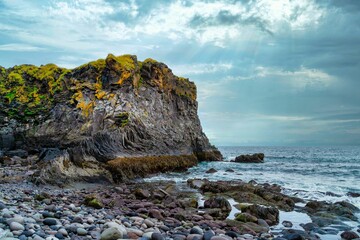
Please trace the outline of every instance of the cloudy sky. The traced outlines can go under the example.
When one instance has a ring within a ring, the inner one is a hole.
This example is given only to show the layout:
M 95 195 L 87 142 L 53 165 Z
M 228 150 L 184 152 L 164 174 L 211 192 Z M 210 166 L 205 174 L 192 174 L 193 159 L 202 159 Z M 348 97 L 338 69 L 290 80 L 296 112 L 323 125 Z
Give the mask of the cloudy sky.
M 50 0 L 0 0 L 0 65 L 7 67 L 24 63 L 39 65 L 51 62 L 63 67 L 71 68 L 92 60 L 105 57 L 109 53 L 120 55 L 128 53 L 136 54 L 140 60 L 150 57 L 166 63 L 175 74 L 190 78 L 198 87 L 199 113 L 204 130 L 212 142 L 217 145 L 360 145 L 360 1 L 356 0 L 201 0 L 194 1 L 180 0 L 127 0 L 123 1 L 95 0 L 58 1 Z

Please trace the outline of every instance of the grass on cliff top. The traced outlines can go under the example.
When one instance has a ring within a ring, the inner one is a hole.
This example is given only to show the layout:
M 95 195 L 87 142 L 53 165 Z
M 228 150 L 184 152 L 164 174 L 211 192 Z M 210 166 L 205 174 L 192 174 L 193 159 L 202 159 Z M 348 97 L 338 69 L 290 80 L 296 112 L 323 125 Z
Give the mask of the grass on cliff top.
M 169 79 L 165 77 L 171 70 L 163 66 L 155 60 L 150 58 L 144 60 L 143 62 L 137 61 L 136 56 L 128 55 L 116 56 L 109 54 L 106 59 L 101 59 L 87 63 L 72 70 L 59 67 L 54 64 L 48 64 L 40 66 L 28 65 L 20 65 L 7 69 L 0 66 L 0 99 L 5 105 L 4 111 L 8 116 L 27 121 L 26 116 L 35 116 L 40 113 L 48 111 L 61 99 L 57 97 L 67 91 L 71 91 L 73 95 L 72 99 L 67 99 L 68 103 L 72 104 L 76 104 L 77 108 L 81 109 L 85 116 L 89 116 L 96 104 L 96 99 L 106 99 L 110 97 L 111 93 L 104 91 L 102 84 L 102 76 L 107 65 L 120 74 L 117 84 L 121 85 L 125 81 L 132 79 L 134 87 L 138 89 L 144 82 L 141 76 L 141 68 L 146 64 L 151 64 L 157 73 L 157 78 L 160 87 L 171 91 L 180 96 L 184 96 L 193 100 L 196 100 L 196 88 L 194 84 L 187 79 L 179 77 Z M 78 70 L 87 71 L 89 68 L 95 70 L 90 72 L 95 81 L 91 83 L 85 79 L 75 79 L 73 73 Z M 88 99 L 80 99 L 76 102 L 71 100 L 75 99 L 83 89 L 91 90 Z
M 109 169 L 113 174 L 114 179 L 119 181 L 132 178 L 139 177 L 144 177 L 148 175 L 160 172 L 175 171 L 180 171 L 185 170 L 190 167 L 194 166 L 198 163 L 197 159 L 195 155 L 180 155 L 178 156 L 152 156 L 134 157 L 130 157 L 118 158 L 107 162 Z

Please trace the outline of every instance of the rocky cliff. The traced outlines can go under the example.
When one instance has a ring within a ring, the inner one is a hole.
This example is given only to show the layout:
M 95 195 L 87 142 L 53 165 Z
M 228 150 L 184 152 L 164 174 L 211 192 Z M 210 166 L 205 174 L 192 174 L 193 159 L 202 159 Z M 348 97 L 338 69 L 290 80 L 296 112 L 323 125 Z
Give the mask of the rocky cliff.
M 147 59 L 141 62 L 133 55 L 116 56 L 109 54 L 106 59 L 101 59 L 70 70 L 58 67 L 52 64 L 42 66 L 22 65 L 7 69 L 0 67 L 0 158 L 16 156 L 25 157 L 29 155 L 38 155 L 36 179 L 49 182 L 77 180 L 121 180 L 131 177 L 144 176 L 149 173 L 181 169 L 192 166 L 198 161 L 221 160 L 221 154 L 215 147 L 211 146 L 201 127 L 197 114 L 196 85 L 187 79 L 175 76 L 167 66 L 152 59 Z

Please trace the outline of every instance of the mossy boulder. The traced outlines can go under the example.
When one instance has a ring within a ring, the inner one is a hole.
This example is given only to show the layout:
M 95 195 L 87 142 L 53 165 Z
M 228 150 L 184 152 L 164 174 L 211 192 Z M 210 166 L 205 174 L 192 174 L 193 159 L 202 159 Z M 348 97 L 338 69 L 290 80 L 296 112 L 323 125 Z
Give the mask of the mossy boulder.
M 85 197 L 84 204 L 89 207 L 96 208 L 94 209 L 99 209 L 103 208 L 103 204 L 102 203 L 98 198 L 98 197 L 94 195 L 90 195 Z

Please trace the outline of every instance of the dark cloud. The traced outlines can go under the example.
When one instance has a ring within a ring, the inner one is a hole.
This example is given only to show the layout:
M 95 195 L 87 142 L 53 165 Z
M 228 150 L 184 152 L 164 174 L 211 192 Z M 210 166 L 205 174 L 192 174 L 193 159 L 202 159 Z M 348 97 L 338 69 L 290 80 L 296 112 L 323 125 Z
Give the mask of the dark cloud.
M 274 33 L 270 29 L 267 21 L 259 17 L 255 16 L 247 16 L 245 17 L 240 14 L 233 14 L 226 10 L 222 10 L 215 16 L 205 17 L 201 15 L 197 14 L 189 21 L 189 26 L 193 28 L 199 28 L 213 26 L 225 26 L 223 27 L 230 26 L 242 26 L 246 25 L 253 26 L 262 31 L 271 35 Z

